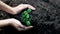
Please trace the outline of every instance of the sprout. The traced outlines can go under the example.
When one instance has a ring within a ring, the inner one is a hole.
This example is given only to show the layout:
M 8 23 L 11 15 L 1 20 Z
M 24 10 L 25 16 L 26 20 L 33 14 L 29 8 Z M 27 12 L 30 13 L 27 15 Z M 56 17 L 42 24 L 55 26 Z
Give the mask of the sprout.
M 26 25 L 28 26 L 32 25 L 30 23 L 30 21 L 26 21 Z
M 26 18 L 29 18 L 29 14 L 28 15 L 27 13 Z
M 32 13 L 30 12 L 33 10 L 29 9 L 27 11 L 28 13 Z
M 22 15 L 22 16 L 21 20 L 25 23 L 26 23 L 27 26 L 30 26 L 31 25 L 30 20 L 31 22 L 30 14 L 32 10 L 31 9 L 27 9 L 29 10 L 23 12 Z

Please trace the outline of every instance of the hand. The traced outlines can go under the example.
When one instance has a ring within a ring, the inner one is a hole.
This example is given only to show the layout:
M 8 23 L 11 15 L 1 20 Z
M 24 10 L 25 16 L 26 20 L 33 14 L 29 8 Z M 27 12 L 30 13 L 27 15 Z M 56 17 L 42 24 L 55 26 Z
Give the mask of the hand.
M 16 7 L 12 8 L 12 10 L 14 13 L 12 14 L 16 14 L 20 12 L 22 12 L 20 11 L 26 8 L 29 8 L 33 10 L 34 10 L 36 9 L 32 6 L 28 4 L 21 4 Z
M 21 22 L 16 19 L 12 18 L 11 20 L 10 18 L 11 25 L 17 29 L 17 30 L 22 31 L 27 30 L 33 27 L 34 26 L 28 26 L 28 27 L 21 24 Z
M 32 6 L 28 4 L 21 4 L 15 7 L 12 7 L 8 5 L 1 1 L 0 2 L 0 10 L 4 11 L 11 14 L 16 14 L 20 12 L 22 10 L 26 8 L 30 8 L 30 9 L 34 10 L 36 9 Z

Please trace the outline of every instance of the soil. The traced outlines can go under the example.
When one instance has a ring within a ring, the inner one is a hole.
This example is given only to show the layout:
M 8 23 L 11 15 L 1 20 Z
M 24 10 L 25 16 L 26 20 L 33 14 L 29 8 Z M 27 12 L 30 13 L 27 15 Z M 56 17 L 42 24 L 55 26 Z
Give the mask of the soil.
M 12 0 L 14 1 L 10 0 L 1 0 L 4 2 L 9 5 L 13 7 L 18 5 L 22 3 L 26 4 L 30 4 L 36 8 L 36 10 L 31 13 L 32 22 L 31 22 L 34 27 L 32 29 L 25 31 L 18 31 L 11 26 L 4 27 L 2 31 L 0 32 L 3 34 L 60 34 L 60 0 Z M 16 17 L 20 15 L 21 14 L 14 15 L 14 16 L 2 11 L 0 11 L 0 16 L 1 14 L 0 19 L 6 19 L 14 17 L 15 18 L 19 20 L 20 20 L 20 19 Z

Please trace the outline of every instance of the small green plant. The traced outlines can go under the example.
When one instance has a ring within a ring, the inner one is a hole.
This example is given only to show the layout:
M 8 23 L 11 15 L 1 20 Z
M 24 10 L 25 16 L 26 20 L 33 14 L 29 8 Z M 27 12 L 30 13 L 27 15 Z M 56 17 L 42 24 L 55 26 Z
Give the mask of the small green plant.
M 31 9 L 27 9 L 27 10 L 22 12 L 22 15 L 21 18 L 22 16 L 21 20 L 28 26 L 30 26 L 31 25 L 30 20 L 31 22 L 30 13 L 33 11 Z

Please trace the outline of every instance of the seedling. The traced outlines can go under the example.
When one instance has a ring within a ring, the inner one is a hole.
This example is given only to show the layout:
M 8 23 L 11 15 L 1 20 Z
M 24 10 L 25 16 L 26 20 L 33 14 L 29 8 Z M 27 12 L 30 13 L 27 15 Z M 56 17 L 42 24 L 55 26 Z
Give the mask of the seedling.
M 30 13 L 33 11 L 31 9 L 27 9 L 27 10 L 22 12 L 21 20 L 28 26 L 32 25 L 31 24 L 30 20 L 31 22 Z

